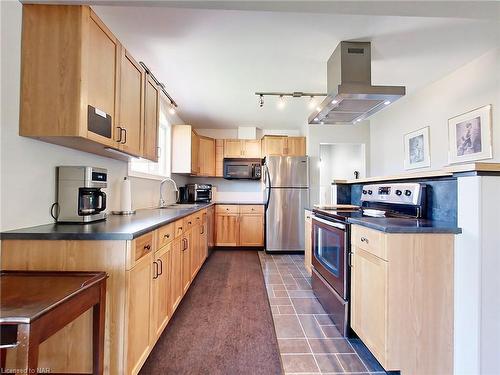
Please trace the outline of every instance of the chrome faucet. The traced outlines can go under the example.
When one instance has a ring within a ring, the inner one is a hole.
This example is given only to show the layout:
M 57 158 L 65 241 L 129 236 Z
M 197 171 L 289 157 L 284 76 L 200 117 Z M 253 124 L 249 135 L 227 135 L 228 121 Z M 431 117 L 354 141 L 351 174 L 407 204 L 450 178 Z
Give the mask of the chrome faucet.
M 167 205 L 165 200 L 164 200 L 162 192 L 164 183 L 168 181 L 169 181 L 173 184 L 175 193 L 176 193 L 176 203 L 178 199 L 178 189 L 175 181 L 171 178 L 168 177 L 161 181 L 160 186 L 160 193 L 159 206 L 160 208 L 168 206 Z

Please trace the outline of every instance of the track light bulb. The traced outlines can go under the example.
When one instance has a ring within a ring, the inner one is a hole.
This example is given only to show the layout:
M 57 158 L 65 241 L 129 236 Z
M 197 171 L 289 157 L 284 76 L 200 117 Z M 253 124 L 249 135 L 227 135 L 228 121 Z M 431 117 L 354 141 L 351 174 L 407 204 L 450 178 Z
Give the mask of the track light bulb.
M 285 105 L 285 101 L 283 95 L 280 95 L 280 97 L 278 103 L 278 107 L 279 109 L 283 109 Z
M 264 99 L 263 95 L 260 95 L 259 103 L 259 107 L 261 107 L 261 109 L 264 105 Z
M 314 109 L 316 105 L 316 103 L 314 99 L 314 96 L 312 96 L 311 95 L 310 100 L 308 105 L 309 109 Z
M 172 115 L 173 115 L 177 112 L 176 111 L 175 107 L 172 102 L 169 109 L 169 113 Z

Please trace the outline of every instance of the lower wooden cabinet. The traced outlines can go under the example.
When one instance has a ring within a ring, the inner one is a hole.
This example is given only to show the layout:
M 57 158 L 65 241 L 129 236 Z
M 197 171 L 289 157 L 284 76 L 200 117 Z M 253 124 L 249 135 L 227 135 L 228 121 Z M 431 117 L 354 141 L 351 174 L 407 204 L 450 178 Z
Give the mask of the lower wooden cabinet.
M 192 235 L 191 231 L 187 231 L 182 237 L 181 242 L 181 260 L 182 268 L 181 266 L 182 282 L 182 287 L 183 295 L 186 293 L 190 285 L 191 281 L 192 272 L 191 271 L 191 252 L 193 251 L 192 246 L 193 246 L 192 241 Z
M 264 205 L 217 205 L 215 217 L 216 217 L 215 229 L 216 235 L 215 246 L 225 247 L 260 247 L 264 246 Z
M 126 374 L 137 374 L 149 354 L 151 341 L 150 338 L 150 311 L 153 268 L 152 266 L 153 254 L 150 252 L 140 259 L 131 270 L 126 271 L 126 304 L 125 308 L 126 314 Z
M 351 327 L 357 334 L 387 371 L 399 371 L 404 375 L 453 374 L 453 270 L 454 234 L 417 233 L 388 234 L 352 224 L 351 241 L 352 262 L 351 267 Z
M 151 318 L 150 322 L 151 334 L 151 340 L 154 342 L 160 336 L 167 324 L 170 318 L 172 309 L 172 296 L 171 289 L 172 279 L 171 275 L 172 259 L 172 244 L 170 243 L 154 253 L 153 268 L 153 273 L 151 311 Z
M 178 306 L 181 300 L 183 295 L 182 272 L 182 238 L 176 238 L 172 243 L 171 271 L 171 275 L 170 290 L 171 309 L 172 315 Z

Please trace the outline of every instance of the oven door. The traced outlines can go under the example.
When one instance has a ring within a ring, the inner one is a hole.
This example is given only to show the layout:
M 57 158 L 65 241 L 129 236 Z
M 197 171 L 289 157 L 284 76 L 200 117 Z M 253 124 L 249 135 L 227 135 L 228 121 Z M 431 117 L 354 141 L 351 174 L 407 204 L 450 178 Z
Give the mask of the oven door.
M 314 267 L 318 272 L 343 299 L 347 301 L 347 228 L 344 224 L 327 220 L 317 217 L 312 217 L 313 239 L 313 257 L 312 262 Z

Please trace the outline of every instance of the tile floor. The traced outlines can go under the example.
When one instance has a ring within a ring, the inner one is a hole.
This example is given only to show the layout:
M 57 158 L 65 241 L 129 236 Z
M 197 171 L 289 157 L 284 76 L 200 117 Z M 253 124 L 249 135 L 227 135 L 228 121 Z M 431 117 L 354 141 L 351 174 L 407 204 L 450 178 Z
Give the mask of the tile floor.
M 383 369 L 359 339 L 346 339 L 342 337 L 314 295 L 311 288 L 311 279 L 304 266 L 304 255 L 271 255 L 263 252 L 259 252 L 260 259 L 273 315 L 274 323 L 285 374 L 386 374 Z

